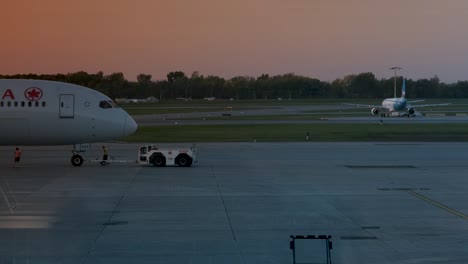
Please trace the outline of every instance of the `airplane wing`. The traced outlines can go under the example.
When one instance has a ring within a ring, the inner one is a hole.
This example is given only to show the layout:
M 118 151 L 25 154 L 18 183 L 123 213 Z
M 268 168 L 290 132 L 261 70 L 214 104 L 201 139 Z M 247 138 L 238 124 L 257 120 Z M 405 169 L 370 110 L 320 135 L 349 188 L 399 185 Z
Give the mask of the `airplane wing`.
M 374 108 L 385 109 L 380 105 L 374 105 L 360 104 L 344 103 L 343 104 L 343 105 L 354 106 L 357 108 Z
M 414 105 L 409 105 L 408 103 L 408 107 L 413 108 L 414 114 L 415 116 L 419 116 L 423 115 L 418 111 L 414 109 L 420 108 L 436 106 L 444 106 L 452 104 L 450 103 L 442 103 L 440 104 L 430 104 Z
M 418 100 L 406 101 L 409 103 L 413 103 L 426 101 L 423 99 L 422 100 Z
M 431 104 L 415 105 L 411 105 L 412 107 L 417 108 L 424 107 L 439 106 L 446 106 L 452 104 L 450 103 L 442 103 L 440 104 Z

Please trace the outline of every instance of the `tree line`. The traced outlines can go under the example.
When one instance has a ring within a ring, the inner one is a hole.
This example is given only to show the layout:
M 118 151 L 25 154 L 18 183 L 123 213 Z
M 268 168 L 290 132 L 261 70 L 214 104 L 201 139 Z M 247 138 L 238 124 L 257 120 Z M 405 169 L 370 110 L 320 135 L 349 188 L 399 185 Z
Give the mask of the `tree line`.
M 152 80 L 152 75 L 146 74 L 139 74 L 136 81 L 128 81 L 120 71 L 105 76 L 102 71 L 92 74 L 82 71 L 64 74 L 30 74 L 0 75 L 0 79 L 36 79 L 66 82 L 91 88 L 101 92 L 112 98 L 146 98 L 152 96 L 162 100 L 171 100 L 179 98 L 186 98 L 199 99 L 206 98 L 229 99 L 275 99 L 279 98 L 288 99 L 341 98 L 382 98 L 393 97 L 394 78 L 376 79 L 373 73 L 363 73 L 350 75 L 328 82 L 313 78 L 296 75 L 292 73 L 271 76 L 263 73 L 260 77 L 239 76 L 228 79 L 210 75 L 204 76 L 195 71 L 189 77 L 182 71 L 169 72 L 164 80 Z M 440 82 L 437 76 L 429 79 L 406 80 L 406 93 L 409 98 L 468 98 L 468 81 L 459 81 L 455 83 L 447 84 Z M 401 94 L 402 77 L 397 77 L 397 97 Z

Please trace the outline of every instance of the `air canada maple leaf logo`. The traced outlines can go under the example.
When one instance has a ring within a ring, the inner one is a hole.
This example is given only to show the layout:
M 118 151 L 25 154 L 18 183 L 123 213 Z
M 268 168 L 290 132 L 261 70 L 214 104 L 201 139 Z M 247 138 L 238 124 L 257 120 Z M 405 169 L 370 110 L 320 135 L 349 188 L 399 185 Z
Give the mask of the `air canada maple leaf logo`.
M 43 93 L 41 89 L 36 87 L 29 87 L 25 92 L 25 97 L 30 101 L 37 101 L 42 98 Z

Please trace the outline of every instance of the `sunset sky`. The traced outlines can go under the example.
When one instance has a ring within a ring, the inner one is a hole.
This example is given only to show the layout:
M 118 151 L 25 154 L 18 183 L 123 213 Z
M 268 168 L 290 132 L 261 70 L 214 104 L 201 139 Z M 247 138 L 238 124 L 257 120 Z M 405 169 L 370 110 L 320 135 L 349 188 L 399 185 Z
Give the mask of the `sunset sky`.
M 242 75 L 257 77 L 263 73 L 274 74 L 294 73 L 329 81 L 354 73 L 373 72 L 379 79 L 394 76 L 389 67 L 396 65 L 403 67 L 401 74 L 409 78 L 429 78 L 437 74 L 444 83 L 468 79 L 468 1 L 463 0 L 239 0 L 35 0 L 2 1 L 0 12 L 0 74 L 31 73 L 65 73 L 83 70 L 92 73 L 103 71 L 106 75 L 115 72 L 123 72 L 128 80 L 135 80 L 138 73 L 152 74 L 154 80 L 164 79 L 168 72 L 180 70 L 190 76 L 194 70 L 204 75 L 215 75 L 227 78 Z

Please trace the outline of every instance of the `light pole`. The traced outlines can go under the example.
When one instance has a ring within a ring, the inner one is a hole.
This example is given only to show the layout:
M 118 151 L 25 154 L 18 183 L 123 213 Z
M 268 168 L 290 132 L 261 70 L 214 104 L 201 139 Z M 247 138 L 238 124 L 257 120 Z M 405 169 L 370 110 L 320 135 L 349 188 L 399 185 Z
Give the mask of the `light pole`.
M 396 72 L 397 70 L 401 70 L 402 68 L 398 66 L 395 66 L 390 68 L 392 70 L 394 70 L 394 98 L 396 98 Z

